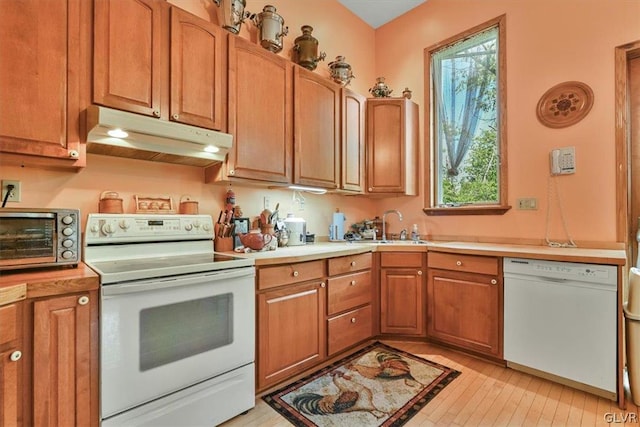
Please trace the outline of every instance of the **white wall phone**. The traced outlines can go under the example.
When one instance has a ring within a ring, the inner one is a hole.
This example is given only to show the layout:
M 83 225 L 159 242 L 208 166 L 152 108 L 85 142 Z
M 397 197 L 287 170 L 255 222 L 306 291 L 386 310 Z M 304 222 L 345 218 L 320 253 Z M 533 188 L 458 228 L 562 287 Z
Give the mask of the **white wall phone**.
M 558 175 L 571 174 L 575 173 L 576 166 L 575 165 L 575 147 L 563 147 L 565 148 L 555 149 L 550 152 L 550 169 L 551 175 Z

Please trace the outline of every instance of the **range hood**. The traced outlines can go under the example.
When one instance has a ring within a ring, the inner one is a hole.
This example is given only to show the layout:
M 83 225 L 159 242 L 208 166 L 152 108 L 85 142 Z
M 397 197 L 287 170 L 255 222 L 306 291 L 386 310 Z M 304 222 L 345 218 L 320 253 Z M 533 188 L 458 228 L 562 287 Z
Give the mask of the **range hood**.
M 95 105 L 87 107 L 87 152 L 91 153 L 163 162 L 205 167 L 224 161 L 226 155 L 232 144 L 232 135 L 211 130 L 158 119 Z M 127 137 L 114 137 L 108 133 L 117 130 L 126 132 Z

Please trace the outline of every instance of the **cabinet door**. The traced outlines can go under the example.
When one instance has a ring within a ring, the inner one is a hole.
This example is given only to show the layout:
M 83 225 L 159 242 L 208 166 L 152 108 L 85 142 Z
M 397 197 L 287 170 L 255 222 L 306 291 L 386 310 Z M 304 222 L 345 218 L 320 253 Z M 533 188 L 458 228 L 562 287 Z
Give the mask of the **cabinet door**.
M 293 143 L 292 64 L 283 57 L 276 55 L 245 39 L 229 35 L 228 49 L 229 53 L 229 103 L 229 130 L 234 136 L 233 146 L 229 153 L 226 168 L 227 177 L 243 178 L 268 182 L 291 183 L 292 175 L 292 163 L 291 156 Z
M 15 303 L 0 307 L 0 427 L 21 425 L 23 396 L 22 381 L 24 362 L 22 355 L 22 303 Z
M 348 89 L 342 89 L 342 128 L 341 171 L 341 189 L 363 193 L 365 188 L 365 114 L 366 98 Z
M 388 98 L 383 99 L 367 99 L 367 190 L 371 193 L 381 193 L 411 195 L 417 195 L 418 153 L 418 108 L 416 104 L 404 98 Z
M 93 99 L 94 103 L 145 115 L 160 117 L 161 103 L 161 86 L 163 81 L 162 58 L 162 2 L 158 0 L 94 0 L 94 60 Z
M 424 300 L 425 294 L 424 277 L 420 268 L 382 268 L 381 273 L 381 333 L 415 335 L 423 335 L 425 331 L 425 315 L 426 305 Z
M 224 55 L 223 28 L 183 11 L 175 7 L 171 7 L 171 92 L 170 115 L 171 120 L 196 126 L 218 130 L 222 130 L 226 120 L 226 102 L 223 102 L 223 83 L 226 83 L 226 70 L 222 62 Z
M 428 276 L 427 294 L 428 306 L 428 336 L 472 350 L 502 358 L 502 331 L 501 283 L 495 276 L 481 275 L 466 273 L 430 269 Z
M 92 350 L 93 342 L 97 342 L 95 327 L 97 323 L 97 292 L 92 292 L 38 300 L 33 305 L 33 420 L 35 425 L 42 426 L 73 425 L 98 425 L 96 372 L 93 366 L 96 356 Z
M 265 292 L 258 295 L 258 389 L 262 389 L 286 379 L 322 361 L 326 356 L 326 328 L 324 319 L 326 295 L 324 283 L 315 282 L 310 284 L 294 285 L 285 289 Z
M 80 119 L 80 113 L 88 101 L 87 61 L 88 55 L 90 5 L 82 0 L 13 0 L 2 2 L 0 9 L 0 152 L 23 154 L 69 160 L 70 166 L 84 166 L 84 145 L 79 143 L 84 140 L 84 125 Z
M 295 126 L 294 147 L 294 183 L 333 189 L 337 188 L 339 183 L 340 151 L 340 87 L 328 79 L 308 70 L 295 66 L 294 71 L 294 122 Z

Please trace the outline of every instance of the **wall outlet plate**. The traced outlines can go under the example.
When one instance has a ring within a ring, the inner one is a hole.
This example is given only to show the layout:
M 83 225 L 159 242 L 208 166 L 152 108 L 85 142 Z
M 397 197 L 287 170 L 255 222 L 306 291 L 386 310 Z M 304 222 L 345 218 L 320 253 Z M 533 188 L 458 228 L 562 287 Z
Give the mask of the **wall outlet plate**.
M 20 181 L 16 180 L 1 180 L 2 189 L 1 196 L 1 201 L 4 201 L 8 190 L 8 185 L 13 185 L 14 187 L 6 201 L 9 202 L 21 202 L 21 188 Z
M 520 198 L 517 200 L 518 204 L 518 206 L 517 204 L 519 210 L 537 210 L 537 199 L 535 198 Z

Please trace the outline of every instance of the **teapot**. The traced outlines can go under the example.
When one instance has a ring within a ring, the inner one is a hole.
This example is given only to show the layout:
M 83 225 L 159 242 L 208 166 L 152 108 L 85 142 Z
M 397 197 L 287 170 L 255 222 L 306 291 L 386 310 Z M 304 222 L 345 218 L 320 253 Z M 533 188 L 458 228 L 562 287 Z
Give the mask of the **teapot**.
M 238 236 L 243 245 L 248 248 L 258 251 L 264 249 L 265 245 L 269 245 L 275 237 L 270 234 L 264 234 L 260 233 L 260 230 L 251 230 L 249 233 L 241 234 Z

